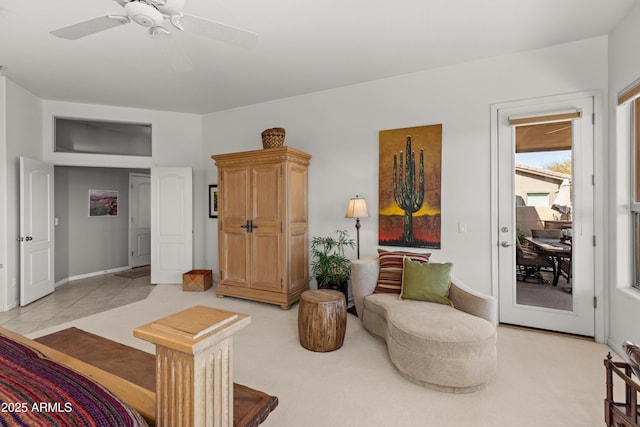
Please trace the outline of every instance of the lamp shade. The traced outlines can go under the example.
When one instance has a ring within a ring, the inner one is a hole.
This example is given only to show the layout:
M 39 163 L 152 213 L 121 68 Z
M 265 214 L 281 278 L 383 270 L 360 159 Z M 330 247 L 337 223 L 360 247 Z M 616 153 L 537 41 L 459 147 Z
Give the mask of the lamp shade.
M 346 210 L 345 218 L 356 218 L 369 217 L 369 213 L 367 208 L 365 199 L 359 198 L 356 196 L 355 198 L 351 198 L 348 205 L 347 212 Z

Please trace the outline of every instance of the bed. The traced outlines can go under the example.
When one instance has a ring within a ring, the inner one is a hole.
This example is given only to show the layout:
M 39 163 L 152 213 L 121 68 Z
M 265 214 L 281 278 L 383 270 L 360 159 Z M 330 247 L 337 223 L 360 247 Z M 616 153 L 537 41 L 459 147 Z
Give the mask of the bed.
M 199 426 L 204 425 L 253 427 L 262 422 L 277 405 L 278 401 L 276 397 L 233 383 L 230 362 L 232 358 L 232 337 L 235 332 L 249 323 L 250 317 L 238 314 L 237 319 L 226 324 L 209 328 L 208 332 L 196 338 L 173 334 L 171 330 L 156 330 L 153 323 L 134 329 L 134 335 L 146 340 L 156 340 L 156 357 L 115 342 L 79 330 L 57 333 L 32 340 L 6 329 L 0 328 L 0 425 L 51 426 Z M 131 364 L 134 359 L 148 366 L 153 385 L 148 384 L 149 374 L 144 381 L 123 374 L 122 363 Z M 171 316 L 189 325 L 207 315 L 212 308 L 197 306 Z M 108 347 L 120 355 L 120 366 L 100 352 Z M 68 340 L 76 340 L 74 351 Z M 90 346 L 97 351 L 84 351 Z
M 140 413 L 111 390 L 90 377 L 48 357 L 55 356 L 55 352 L 43 351 L 42 347 L 24 337 L 2 329 L 0 335 L 0 425 L 45 426 L 49 427 L 64 426 L 144 426 L 149 425 Z M 71 361 L 65 357 L 60 358 L 64 360 Z M 110 386 L 111 381 L 104 381 Z

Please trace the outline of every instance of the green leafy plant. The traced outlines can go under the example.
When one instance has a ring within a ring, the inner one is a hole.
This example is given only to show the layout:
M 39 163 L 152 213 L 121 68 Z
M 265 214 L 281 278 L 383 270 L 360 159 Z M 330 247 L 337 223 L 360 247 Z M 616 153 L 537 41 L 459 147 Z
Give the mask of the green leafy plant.
M 518 241 L 522 244 L 526 242 L 526 237 L 524 231 L 518 226 L 516 230 L 516 234 Z
M 312 274 L 317 279 L 319 288 L 325 287 L 331 284 L 340 285 L 346 282 L 350 276 L 350 260 L 345 256 L 344 252 L 346 247 L 355 248 L 355 241 L 350 238 L 346 230 L 336 230 L 336 237 L 314 237 L 311 242 L 310 249 L 310 254 L 312 258 Z

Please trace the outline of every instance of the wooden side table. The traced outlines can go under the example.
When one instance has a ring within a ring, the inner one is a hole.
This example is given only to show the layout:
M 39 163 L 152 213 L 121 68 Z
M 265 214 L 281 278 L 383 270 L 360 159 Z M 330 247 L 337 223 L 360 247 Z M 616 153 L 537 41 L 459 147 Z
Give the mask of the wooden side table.
M 156 344 L 156 427 L 233 426 L 233 391 L 232 342 L 233 334 L 250 323 L 250 317 L 242 314 L 200 306 L 196 306 L 134 329 L 134 336 Z
M 339 349 L 343 344 L 346 328 L 346 301 L 343 293 L 335 290 L 320 289 L 303 291 L 300 299 L 298 317 L 298 327 L 300 343 L 306 349 L 318 352 L 327 352 Z

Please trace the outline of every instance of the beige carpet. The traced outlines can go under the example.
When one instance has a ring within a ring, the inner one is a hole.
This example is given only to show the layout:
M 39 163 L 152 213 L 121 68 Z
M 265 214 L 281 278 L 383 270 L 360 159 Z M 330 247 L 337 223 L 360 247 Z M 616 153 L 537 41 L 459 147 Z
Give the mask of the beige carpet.
M 135 327 L 196 304 L 202 304 L 252 315 L 252 324 L 236 334 L 234 361 L 235 381 L 279 397 L 279 407 L 262 425 L 269 427 L 383 426 L 494 427 L 603 427 L 604 371 L 603 360 L 609 350 L 607 346 L 586 340 L 501 326 L 498 335 L 499 368 L 495 379 L 482 391 L 466 395 L 453 395 L 427 390 L 407 381 L 399 375 L 388 359 L 385 345 L 365 331 L 356 317 L 349 315 L 345 341 L 342 349 L 329 353 L 313 353 L 300 346 L 297 333 L 297 305 L 287 312 L 277 306 L 231 298 L 217 298 L 212 288 L 205 292 L 182 292 L 180 285 L 157 285 L 147 299 L 31 334 L 35 337 L 72 326 L 151 352 L 152 345 L 134 338 L 131 332 Z

